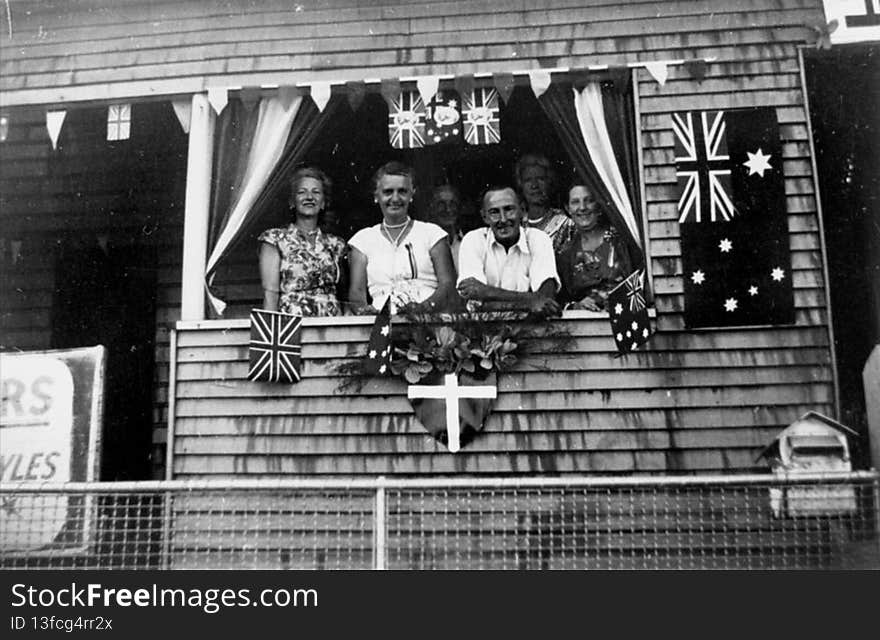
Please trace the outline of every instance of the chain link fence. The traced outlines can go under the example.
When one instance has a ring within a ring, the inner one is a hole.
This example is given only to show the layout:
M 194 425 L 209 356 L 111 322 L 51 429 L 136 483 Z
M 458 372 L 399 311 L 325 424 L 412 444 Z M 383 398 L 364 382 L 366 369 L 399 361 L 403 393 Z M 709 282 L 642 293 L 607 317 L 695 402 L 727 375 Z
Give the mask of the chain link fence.
M 516 479 L 376 479 L 345 482 L 314 480 L 97 483 L 44 486 L 0 485 L 0 568 L 163 569 L 667 569 L 880 569 L 880 475 L 873 471 L 856 473 L 791 477 L 758 476 Z

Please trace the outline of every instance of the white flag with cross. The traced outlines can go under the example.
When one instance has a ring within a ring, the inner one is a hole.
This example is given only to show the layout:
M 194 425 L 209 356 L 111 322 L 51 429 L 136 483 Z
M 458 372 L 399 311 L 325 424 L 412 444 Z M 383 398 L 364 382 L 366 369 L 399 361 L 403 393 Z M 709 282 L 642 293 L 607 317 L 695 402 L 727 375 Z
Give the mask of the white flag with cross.
M 497 395 L 497 386 L 459 386 L 457 374 L 445 374 L 444 385 L 409 385 L 408 390 L 408 399 L 437 399 L 445 401 L 446 411 L 447 445 L 450 452 L 454 453 L 460 450 L 460 422 L 459 399 L 495 399 Z

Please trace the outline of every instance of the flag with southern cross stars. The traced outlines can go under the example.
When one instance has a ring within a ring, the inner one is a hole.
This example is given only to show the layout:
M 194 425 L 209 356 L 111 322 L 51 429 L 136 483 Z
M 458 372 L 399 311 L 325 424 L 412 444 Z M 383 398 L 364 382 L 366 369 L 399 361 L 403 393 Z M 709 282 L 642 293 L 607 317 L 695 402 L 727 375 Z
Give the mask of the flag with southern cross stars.
M 615 287 L 609 294 L 606 306 L 608 310 L 614 339 L 618 350 L 622 355 L 635 350 L 647 341 L 652 334 L 644 292 L 644 270 L 637 270 Z
M 679 199 L 677 211 L 680 229 L 684 292 L 684 319 L 686 327 L 734 326 L 793 323 L 794 319 L 793 291 L 783 173 L 782 148 L 775 108 L 757 108 L 723 111 L 694 111 L 672 114 Z
M 375 319 L 368 344 L 364 372 L 370 375 L 385 375 L 390 373 L 390 364 L 393 347 L 391 341 L 391 315 L 390 311 L 391 297 L 390 295 Z
M 392 146 L 398 149 L 417 148 L 423 147 L 425 142 L 425 106 L 418 91 L 410 90 L 404 90 L 389 100 L 389 139 Z
M 426 132 L 425 143 L 429 145 L 460 141 L 462 136 L 462 125 L 460 109 L 460 101 L 458 92 L 453 90 L 439 90 L 427 105 L 426 111 L 425 134 Z
M 301 336 L 301 325 L 302 317 L 278 312 L 254 309 L 250 315 L 249 370 L 247 376 L 248 380 L 291 384 L 300 381 Z

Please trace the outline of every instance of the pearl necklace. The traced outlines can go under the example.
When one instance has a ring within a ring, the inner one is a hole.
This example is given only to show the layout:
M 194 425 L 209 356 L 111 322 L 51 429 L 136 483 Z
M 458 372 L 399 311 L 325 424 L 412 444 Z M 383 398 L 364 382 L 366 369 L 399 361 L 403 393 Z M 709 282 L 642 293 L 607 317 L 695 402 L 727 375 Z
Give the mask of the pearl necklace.
M 384 220 L 381 224 L 381 228 L 387 238 L 395 248 L 399 246 L 400 239 L 403 237 L 408 227 L 412 221 L 408 215 L 406 219 L 403 223 L 396 225 L 388 225 Z M 390 232 L 389 229 L 401 229 L 401 231 L 393 238 Z

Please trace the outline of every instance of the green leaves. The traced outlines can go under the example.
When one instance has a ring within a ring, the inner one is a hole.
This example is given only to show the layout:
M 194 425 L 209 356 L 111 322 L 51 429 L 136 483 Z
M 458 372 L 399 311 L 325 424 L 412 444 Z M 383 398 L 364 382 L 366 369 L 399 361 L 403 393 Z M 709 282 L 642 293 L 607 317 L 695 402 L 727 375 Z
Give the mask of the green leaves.
M 519 344 L 508 337 L 516 333 L 508 326 L 490 329 L 485 323 L 458 323 L 454 325 L 443 325 L 430 328 L 422 324 L 411 324 L 395 336 L 395 357 L 390 365 L 395 375 L 401 375 L 412 385 L 434 372 L 445 374 L 466 372 L 473 374 L 480 370 L 486 372 L 503 370 L 515 364 L 517 358 L 516 354 Z

